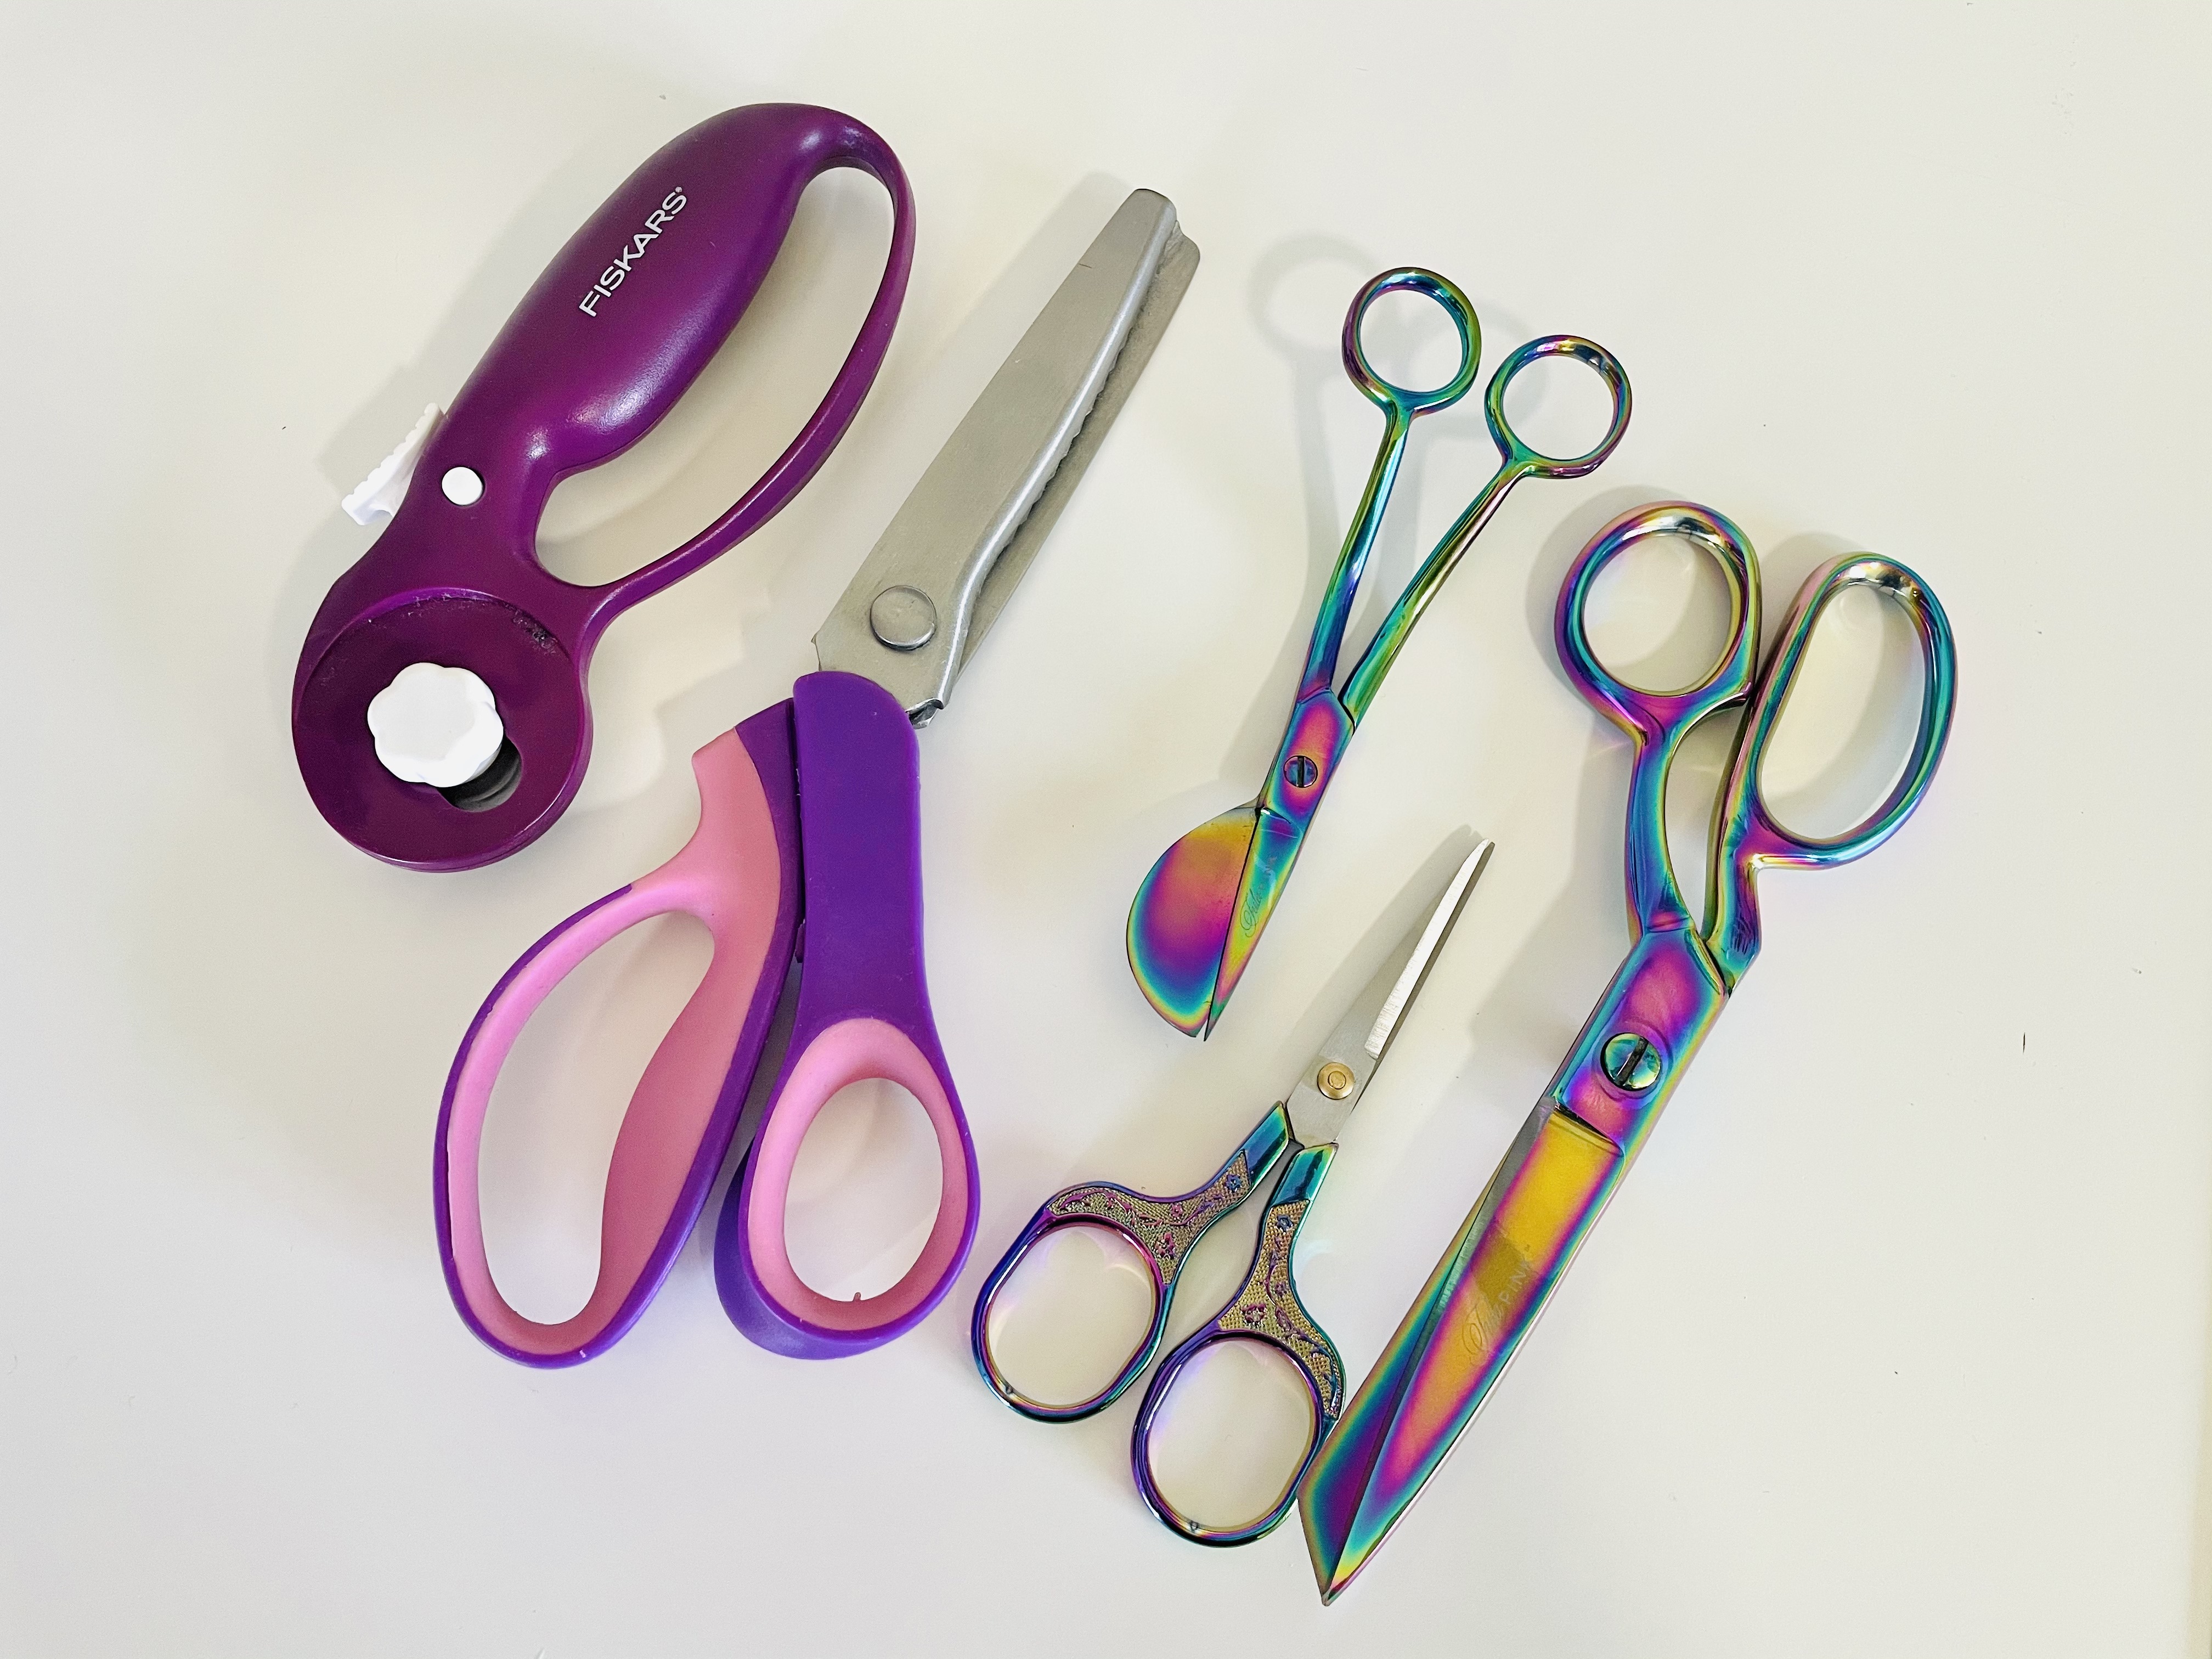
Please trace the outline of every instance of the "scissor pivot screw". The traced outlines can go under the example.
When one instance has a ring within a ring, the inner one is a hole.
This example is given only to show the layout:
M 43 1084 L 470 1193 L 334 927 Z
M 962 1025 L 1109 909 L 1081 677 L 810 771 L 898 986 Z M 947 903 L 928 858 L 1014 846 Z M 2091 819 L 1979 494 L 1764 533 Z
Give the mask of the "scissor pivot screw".
M 936 609 L 927 595 L 911 586 L 901 585 L 887 587 L 878 593 L 869 609 L 869 626 L 878 642 L 890 648 L 905 653 L 919 649 L 933 639 L 938 622 Z
M 1316 1086 L 1323 1096 L 1331 1100 L 1343 1100 L 1352 1093 L 1356 1083 L 1356 1078 L 1352 1067 L 1340 1061 L 1328 1061 L 1320 1067 L 1316 1079 Z
M 1318 775 L 1319 768 L 1312 758 L 1304 754 L 1294 754 L 1285 763 L 1282 776 L 1290 787 L 1301 789 L 1311 787 Z
M 1663 1064 L 1657 1048 L 1647 1037 L 1630 1032 L 1620 1032 L 1607 1039 L 1601 1058 L 1607 1076 L 1618 1086 L 1631 1092 L 1641 1092 L 1651 1087 L 1660 1077 Z

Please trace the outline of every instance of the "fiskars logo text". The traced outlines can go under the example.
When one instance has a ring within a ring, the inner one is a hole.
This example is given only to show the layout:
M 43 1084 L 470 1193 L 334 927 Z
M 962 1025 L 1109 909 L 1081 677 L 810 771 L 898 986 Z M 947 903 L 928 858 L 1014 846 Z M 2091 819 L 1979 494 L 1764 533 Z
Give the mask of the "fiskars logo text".
M 596 317 L 599 305 L 623 283 L 633 264 L 666 228 L 670 221 L 688 204 L 688 199 L 680 186 L 665 196 L 658 209 L 647 216 L 643 227 L 629 246 L 600 273 L 598 282 L 579 302 L 579 309 L 588 316 Z

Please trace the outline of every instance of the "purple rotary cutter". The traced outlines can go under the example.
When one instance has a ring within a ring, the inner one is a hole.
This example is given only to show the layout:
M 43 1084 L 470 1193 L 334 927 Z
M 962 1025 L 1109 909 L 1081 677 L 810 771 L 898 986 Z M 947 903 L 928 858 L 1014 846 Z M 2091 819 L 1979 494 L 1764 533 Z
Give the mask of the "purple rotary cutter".
M 728 111 L 695 126 L 645 161 L 564 246 L 512 315 L 442 419 L 418 428 L 419 456 L 395 455 L 386 485 L 404 494 L 379 541 L 331 588 L 307 634 L 295 678 L 292 731 L 301 773 L 318 809 L 341 836 L 378 859 L 423 870 L 461 870 L 505 858 L 541 834 L 565 809 L 583 778 L 592 741 L 586 680 L 592 648 L 613 617 L 705 565 L 771 519 L 813 475 L 849 426 L 881 366 L 905 291 L 913 246 L 912 199 L 900 164 L 878 134 L 846 115 L 807 105 L 758 105 Z M 544 505 L 561 478 L 610 460 L 643 436 L 678 400 L 746 310 L 787 233 L 801 193 L 823 172 L 860 167 L 889 191 L 895 216 L 890 252 L 877 295 L 830 391 L 781 456 L 718 519 L 687 542 L 611 584 L 585 586 L 556 578 L 537 561 L 534 541 Z M 474 744 L 466 758 L 419 761 L 426 718 L 432 747 Z

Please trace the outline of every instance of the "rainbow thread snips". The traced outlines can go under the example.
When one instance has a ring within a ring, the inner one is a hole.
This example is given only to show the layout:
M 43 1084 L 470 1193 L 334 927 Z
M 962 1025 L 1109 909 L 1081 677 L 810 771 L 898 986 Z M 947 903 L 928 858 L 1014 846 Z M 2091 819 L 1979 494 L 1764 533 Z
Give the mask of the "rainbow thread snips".
M 1614 451 L 1629 422 L 1632 400 L 1626 374 L 1612 355 L 1589 340 L 1565 335 L 1540 337 L 1511 352 L 1490 379 L 1485 401 L 1489 429 L 1501 453 L 1499 467 L 1440 540 L 1391 610 L 1340 694 L 1334 682 L 1343 636 L 1416 418 L 1457 402 L 1474 386 L 1480 357 L 1480 326 L 1467 296 L 1443 276 L 1406 267 L 1376 276 L 1354 295 L 1342 331 L 1342 359 L 1352 383 L 1385 413 L 1385 431 L 1317 616 L 1290 723 L 1259 798 L 1193 830 L 1163 854 L 1137 890 L 1126 934 L 1129 963 L 1140 989 L 1161 1016 L 1186 1034 L 1206 1036 L 1220 1017 L 1273 910 L 1344 750 L 1420 616 L 1514 484 L 1525 477 L 1575 477 L 1593 471 Z M 1612 421 L 1600 442 L 1583 455 L 1564 460 L 1540 454 L 1516 435 L 1503 410 L 1507 387 L 1528 364 L 1553 356 L 1571 357 L 1596 370 L 1613 395 Z M 1458 331 L 1462 362 L 1449 380 L 1429 392 L 1409 391 L 1382 380 L 1369 365 L 1359 333 L 1368 308 L 1382 295 L 1404 290 L 1427 295 L 1443 309 Z

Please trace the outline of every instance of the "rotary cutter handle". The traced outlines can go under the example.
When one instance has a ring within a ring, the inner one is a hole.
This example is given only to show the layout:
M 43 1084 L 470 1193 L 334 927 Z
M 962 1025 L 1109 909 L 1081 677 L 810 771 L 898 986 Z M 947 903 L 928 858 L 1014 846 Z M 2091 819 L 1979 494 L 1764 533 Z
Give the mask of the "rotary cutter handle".
M 903 708 L 859 675 L 823 672 L 800 678 L 793 696 L 708 743 L 694 758 L 702 805 L 695 836 L 667 865 L 567 920 L 528 951 L 488 997 L 457 1054 L 441 1108 L 434 1164 L 437 1228 L 448 1287 L 465 1322 L 493 1349 L 525 1364 L 562 1366 L 593 1357 L 619 1339 L 650 1301 L 690 1233 L 730 1146 L 804 927 L 804 957 L 793 1033 L 743 1173 L 726 1196 L 715 1245 L 717 1285 L 732 1321 L 762 1346 L 800 1358 L 832 1358 L 866 1350 L 910 1329 L 943 1298 L 973 1242 L 977 1181 L 973 1145 L 933 1024 L 922 967 L 916 748 Z M 501 1296 L 487 1260 L 477 1191 L 483 1126 L 497 1075 L 523 1026 L 555 987 L 600 946 L 639 921 L 672 911 L 696 917 L 714 942 L 709 969 L 647 1066 L 620 1127 L 607 1177 L 598 1281 L 581 1311 L 557 1324 L 530 1320 Z M 786 1203 L 797 1152 L 817 1115 L 842 1087 L 869 1078 L 896 1082 L 918 1101 L 936 1133 L 942 1181 L 937 1218 L 916 1261 L 896 1285 L 875 1296 L 838 1302 L 807 1286 L 791 1263 L 785 1241 Z
M 295 677 L 295 747 L 311 797 L 331 825 L 361 849 L 393 863 L 434 871 L 472 868 L 518 851 L 560 817 L 580 782 L 591 749 L 587 672 L 594 645 L 616 615 L 698 569 L 765 523 L 808 481 L 848 428 L 883 362 L 905 289 L 913 247 L 913 209 L 903 171 L 880 137 L 852 118 L 812 106 L 763 104 L 726 112 L 683 134 L 643 164 L 554 258 L 460 391 L 447 418 L 427 431 L 410 486 L 380 539 L 331 590 L 310 629 Z M 860 167 L 884 185 L 894 213 L 890 252 L 880 285 L 841 370 L 790 446 L 725 514 L 681 546 L 603 586 L 563 582 L 538 563 L 534 542 L 545 502 L 562 477 L 608 461 L 647 434 L 688 389 L 754 298 L 811 180 L 835 167 Z M 400 758 L 410 747 L 392 728 L 426 719 L 473 750 L 457 769 L 462 778 Z

